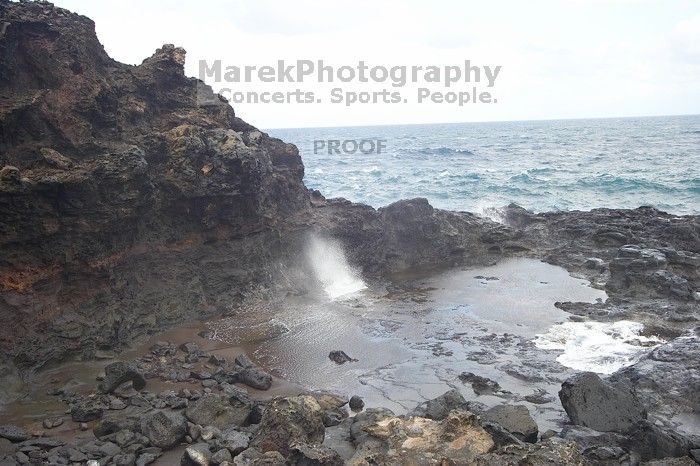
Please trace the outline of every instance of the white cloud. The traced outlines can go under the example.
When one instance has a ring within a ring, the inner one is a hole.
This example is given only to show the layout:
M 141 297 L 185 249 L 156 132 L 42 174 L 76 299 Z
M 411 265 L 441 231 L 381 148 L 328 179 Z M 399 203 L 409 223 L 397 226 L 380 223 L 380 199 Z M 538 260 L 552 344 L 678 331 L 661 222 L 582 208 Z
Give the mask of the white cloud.
M 59 4 L 92 17 L 96 21 L 98 34 L 108 52 L 121 61 L 139 63 L 163 43 L 173 42 L 188 49 L 187 73 L 197 76 L 199 59 L 221 59 L 225 64 L 262 66 L 279 60 L 322 59 L 337 66 L 365 60 L 370 64 L 395 65 L 459 64 L 470 58 L 474 63 L 504 66 L 494 91 L 500 101 L 497 105 L 460 107 L 433 104 L 369 105 L 349 107 L 329 103 L 288 105 L 242 104 L 234 106 L 238 115 L 261 127 L 347 125 L 552 118 L 700 112 L 700 94 L 698 72 L 700 54 L 700 2 L 685 0 L 663 2 L 659 0 L 569 1 L 537 0 L 531 2 L 509 1 L 487 3 L 398 1 L 374 2 L 359 0 L 352 2 L 305 0 L 299 2 L 211 0 L 207 2 L 173 1 L 165 9 L 161 2 L 57 0 Z M 258 84 L 254 86 L 241 85 L 241 90 L 289 90 L 299 86 Z M 324 94 L 331 86 L 305 86 Z

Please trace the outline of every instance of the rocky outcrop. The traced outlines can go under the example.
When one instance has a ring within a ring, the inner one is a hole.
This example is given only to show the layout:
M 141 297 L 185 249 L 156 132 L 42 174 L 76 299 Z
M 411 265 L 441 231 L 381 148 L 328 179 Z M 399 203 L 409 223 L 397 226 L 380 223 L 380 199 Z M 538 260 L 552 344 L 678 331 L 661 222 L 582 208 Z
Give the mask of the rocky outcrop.
M 234 309 L 253 289 L 284 287 L 294 280 L 309 231 L 333 237 L 345 245 L 351 263 L 371 277 L 410 268 L 489 264 L 508 255 L 527 255 L 544 259 L 590 277 L 616 297 L 634 294 L 692 302 L 699 296 L 700 222 L 697 217 L 676 217 L 651 208 L 534 214 L 513 205 L 503 210 L 504 225 L 464 212 L 448 212 L 433 208 L 425 199 L 408 199 L 377 209 L 308 191 L 302 182 L 304 170 L 297 148 L 269 136 L 238 118 L 231 107 L 200 81 L 184 76 L 185 50 L 166 44 L 136 67 L 112 61 L 97 39 L 93 21 L 44 2 L 0 2 L 0 15 L 4 33 L 0 41 L 0 243 L 0 350 L 19 368 L 35 368 L 76 354 L 89 359 L 102 348 L 118 349 L 135 337 L 190 318 L 204 318 Z M 630 247 L 667 258 L 639 274 Z M 255 372 L 250 383 L 263 387 L 268 382 Z
M 612 383 L 620 383 L 635 387 L 636 396 L 642 401 L 649 411 L 659 414 L 669 419 L 685 413 L 696 413 L 700 412 L 700 348 L 700 328 L 696 328 L 669 342 L 654 349 L 648 354 L 644 356 L 636 363 L 617 372 L 610 377 Z
M 0 349 L 22 368 L 36 367 L 77 354 L 88 358 L 101 348 L 117 349 L 135 336 L 187 319 L 216 315 L 236 305 L 250 288 L 272 285 L 280 267 L 296 263 L 309 230 L 331 235 L 348 245 L 352 261 L 370 274 L 422 265 L 484 262 L 504 233 L 483 235 L 484 231 L 505 229 L 473 215 L 444 212 L 432 208 L 424 199 L 402 201 L 380 210 L 339 200 L 329 200 L 307 190 L 302 181 L 304 170 L 297 148 L 273 138 L 237 118 L 232 108 L 200 81 L 184 76 L 185 50 L 165 44 L 139 66 L 128 66 L 110 59 L 98 41 L 92 20 L 44 2 L 11 3 L 0 1 L 0 19 L 4 31 L 0 44 L 0 223 L 0 246 L 4 252 L 0 266 Z
M 573 423 L 604 432 L 621 432 L 628 429 L 637 422 L 646 419 L 647 412 L 630 387 L 615 387 L 602 380 L 596 373 L 586 372 L 571 377 L 563 383 L 559 395 L 562 405 Z

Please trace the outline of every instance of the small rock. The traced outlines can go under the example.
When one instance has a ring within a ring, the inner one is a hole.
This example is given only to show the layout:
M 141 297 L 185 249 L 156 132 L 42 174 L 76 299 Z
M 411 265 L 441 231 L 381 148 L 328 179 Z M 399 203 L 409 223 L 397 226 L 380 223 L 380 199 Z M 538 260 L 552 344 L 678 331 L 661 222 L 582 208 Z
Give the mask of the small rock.
M 213 388 L 217 386 L 218 384 L 219 383 L 215 380 L 211 379 L 204 379 L 206 380 L 202 380 L 201 383 L 202 387 L 207 388 Z
M 88 422 L 99 419 L 101 418 L 104 412 L 104 406 L 96 400 L 89 400 L 81 400 L 70 407 L 70 411 L 71 419 L 75 422 Z
M 247 368 L 251 368 L 255 367 L 255 364 L 244 354 L 239 354 L 235 359 L 235 364 L 240 367 L 245 369 Z
M 185 353 L 188 354 L 192 354 L 197 355 L 201 354 L 201 351 L 199 347 L 196 343 L 191 342 L 187 342 L 180 345 L 179 349 Z
M 470 372 L 462 372 L 458 378 L 463 383 L 470 383 L 475 394 L 479 395 L 492 394 L 500 390 L 500 385 L 496 382 L 488 378 L 480 376 Z
M 20 184 L 21 182 L 20 170 L 16 167 L 7 165 L 0 169 L 0 181 L 9 184 Z
M 232 456 L 228 449 L 224 448 L 213 454 L 211 459 L 213 463 L 218 464 L 228 461 L 228 462 L 232 461 Z
M 319 445 L 324 441 L 325 429 L 323 423 L 321 407 L 313 397 L 304 395 L 293 397 L 273 399 L 267 407 L 251 445 L 266 451 L 273 450 L 278 451 L 284 456 L 290 455 L 292 451 L 292 445 L 298 444 Z
M 240 373 L 240 382 L 253 388 L 261 390 L 268 390 L 272 384 L 272 379 L 271 375 L 257 368 L 245 368 Z
M 153 453 L 141 453 L 136 460 L 135 465 L 138 466 L 145 466 L 154 462 L 158 459 L 159 455 L 157 455 Z
M 184 452 L 180 462 L 181 466 L 210 466 L 212 457 L 209 447 L 205 442 L 187 447 Z
M 355 395 L 350 398 L 349 403 L 349 407 L 354 411 L 360 411 L 364 408 L 365 404 L 361 397 Z
M 208 361 L 210 363 L 216 366 L 222 366 L 226 364 L 226 360 L 222 357 L 217 355 L 211 355 Z
M 43 420 L 42 424 L 44 428 L 48 429 L 52 429 L 57 427 L 63 424 L 64 421 L 63 418 L 57 417 L 59 418 L 48 418 Z
M 457 390 L 453 389 L 434 399 L 422 403 L 412 410 L 409 414 L 411 416 L 417 416 L 424 417 L 435 420 L 441 420 L 446 418 L 448 413 L 453 410 L 467 410 L 472 411 L 469 404 Z
M 345 353 L 344 351 L 340 350 L 336 350 L 329 353 L 329 359 L 330 359 L 337 364 L 343 364 L 347 362 L 357 362 L 357 359 L 352 358 Z

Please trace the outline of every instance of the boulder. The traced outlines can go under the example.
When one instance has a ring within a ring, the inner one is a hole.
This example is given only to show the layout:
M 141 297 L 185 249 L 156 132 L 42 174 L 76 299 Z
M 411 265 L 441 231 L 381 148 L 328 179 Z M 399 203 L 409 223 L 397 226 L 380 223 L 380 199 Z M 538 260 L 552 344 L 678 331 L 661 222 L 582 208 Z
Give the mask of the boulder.
M 351 465 L 385 464 L 475 464 L 478 457 L 491 451 L 495 445 L 491 437 L 480 425 L 476 415 L 463 411 L 452 411 L 440 421 L 419 417 L 388 417 L 363 427 L 366 435 L 357 446 L 356 452 L 347 463 Z
M 173 447 L 183 440 L 187 432 L 187 422 L 184 416 L 178 412 L 166 411 L 155 411 L 144 416 L 141 423 L 141 431 L 149 440 L 152 446 L 164 449 L 169 449 Z
M 629 438 L 627 445 L 629 449 L 638 453 L 643 460 L 649 460 L 685 456 L 689 455 L 693 445 L 689 440 L 679 433 L 654 424 L 646 420 L 638 422 L 627 431 L 624 435 Z
M 240 382 L 252 388 L 260 390 L 268 390 L 272 384 L 272 379 L 271 375 L 257 368 L 251 367 L 253 368 L 244 368 L 239 372 Z
M 96 399 L 86 398 L 80 398 L 72 404 L 70 406 L 71 419 L 75 422 L 90 422 L 99 419 L 103 416 L 105 409 L 104 403 Z
M 21 183 L 21 178 L 20 171 L 17 167 L 6 165 L 0 171 L 0 182 L 9 184 L 13 185 L 17 185 Z
M 644 407 L 629 387 L 623 384 L 614 386 L 602 380 L 597 374 L 590 372 L 573 375 L 563 383 L 559 393 L 559 397 L 565 410 L 574 424 L 585 426 L 603 432 L 623 432 L 639 421 L 646 419 L 647 413 Z
M 106 393 L 111 393 L 124 383 L 131 381 L 132 385 L 135 390 L 141 390 L 146 386 L 146 381 L 143 375 L 133 364 L 125 362 L 120 361 L 109 364 L 105 368 L 105 376 L 104 380 L 100 385 L 100 390 Z
M 384 408 L 370 408 L 358 414 L 351 418 L 352 422 L 350 426 L 350 436 L 354 444 L 357 445 L 363 443 L 368 435 L 365 428 L 369 426 L 377 423 L 384 419 L 395 417 L 395 415 L 391 410 Z
M 293 397 L 273 399 L 266 408 L 251 445 L 262 452 L 277 451 L 287 458 L 292 452 L 292 447 L 298 444 L 319 445 L 323 442 L 325 434 L 325 428 L 323 424 L 323 412 L 319 404 L 312 396 L 304 395 Z
M 348 404 L 350 408 L 354 411 L 360 411 L 364 408 L 365 404 L 363 400 L 358 396 L 357 395 L 353 395 L 350 399 Z
M 4 438 L 13 442 L 19 442 L 24 441 L 30 438 L 30 434 L 22 428 L 17 426 L 11 425 L 0 425 L 0 438 Z
M 520 440 L 530 443 L 536 443 L 538 436 L 538 426 L 530 415 L 529 411 L 525 405 L 509 405 L 503 404 L 494 407 L 486 411 L 482 416 L 484 420 L 497 423 Z
M 198 444 L 192 445 L 186 448 L 181 458 L 180 465 L 183 466 L 210 466 L 212 463 L 212 454 L 207 443 L 200 443 Z
M 234 405 L 225 397 L 214 394 L 206 394 L 199 399 L 189 404 L 185 412 L 186 417 L 190 422 L 204 426 L 212 426 L 222 430 L 232 427 L 244 425 L 251 411 L 251 406 L 243 401 L 237 400 Z
M 469 410 L 469 404 L 464 398 L 458 390 L 454 389 L 445 393 L 434 399 L 422 403 L 412 410 L 408 415 L 424 417 L 435 420 L 441 420 L 445 418 L 451 410 Z

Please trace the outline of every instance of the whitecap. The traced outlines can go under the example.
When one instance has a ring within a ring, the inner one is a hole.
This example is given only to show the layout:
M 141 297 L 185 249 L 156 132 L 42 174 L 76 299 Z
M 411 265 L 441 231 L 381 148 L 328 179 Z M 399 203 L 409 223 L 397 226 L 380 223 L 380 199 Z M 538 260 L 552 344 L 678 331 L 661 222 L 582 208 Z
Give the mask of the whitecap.
M 594 372 L 604 374 L 610 374 L 624 367 L 631 365 L 651 349 L 665 342 L 656 336 L 644 336 L 640 334 L 644 327 L 641 323 L 623 320 L 614 323 L 594 322 L 566 322 L 552 326 L 545 334 L 537 335 L 533 342 L 539 349 L 556 350 L 563 352 L 557 358 L 558 363 L 576 370 Z

